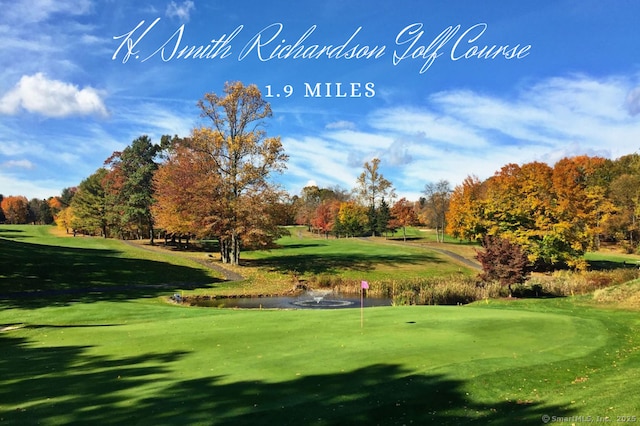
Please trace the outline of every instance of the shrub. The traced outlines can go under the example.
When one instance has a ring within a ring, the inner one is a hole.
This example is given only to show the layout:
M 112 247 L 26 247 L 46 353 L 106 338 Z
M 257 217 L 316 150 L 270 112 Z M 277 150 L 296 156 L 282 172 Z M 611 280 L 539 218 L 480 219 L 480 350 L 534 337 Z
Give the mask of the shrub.
M 512 285 L 523 283 L 531 272 L 531 266 L 526 254 L 522 248 L 517 244 L 513 243 L 506 239 L 493 236 L 485 236 L 483 243 L 484 251 L 478 251 L 476 257 L 480 261 L 483 271 L 478 277 L 485 282 L 491 282 L 496 281 L 509 289 L 511 295 Z

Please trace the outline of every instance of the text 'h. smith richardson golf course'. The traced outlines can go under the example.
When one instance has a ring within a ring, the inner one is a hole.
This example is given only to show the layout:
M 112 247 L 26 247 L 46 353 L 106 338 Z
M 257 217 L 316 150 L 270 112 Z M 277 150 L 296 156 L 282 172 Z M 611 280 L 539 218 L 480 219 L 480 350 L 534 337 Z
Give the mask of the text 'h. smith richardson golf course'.
M 482 44 L 482 37 L 488 29 L 488 23 L 477 23 L 465 29 L 460 24 L 446 27 L 431 40 L 427 39 L 423 23 L 413 23 L 400 30 L 393 41 L 393 51 L 385 45 L 370 45 L 361 43 L 357 38 L 363 27 L 359 27 L 341 44 L 323 44 L 312 38 L 319 26 L 313 24 L 293 43 L 286 42 L 288 35 L 283 24 L 278 22 L 268 25 L 243 42 L 244 26 L 240 25 L 231 31 L 202 44 L 189 44 L 183 40 L 187 27 L 183 24 L 159 45 L 148 42 L 145 38 L 162 18 L 157 18 L 147 26 L 143 19 L 131 31 L 112 37 L 120 42 L 111 59 L 120 59 L 122 63 L 126 63 L 133 57 L 141 62 L 145 62 L 154 58 L 166 62 L 183 59 L 212 60 L 234 59 L 240 62 L 251 57 L 263 62 L 275 60 L 318 60 L 322 59 L 354 61 L 363 60 L 377 60 L 384 57 L 391 57 L 391 62 L 395 66 L 406 60 L 421 60 L 420 74 L 424 74 L 439 57 L 444 56 L 453 61 L 473 59 L 492 60 L 498 59 L 519 60 L 527 57 L 530 53 L 531 45 L 512 44 L 492 45 Z M 236 55 L 233 46 L 237 43 L 242 46 Z

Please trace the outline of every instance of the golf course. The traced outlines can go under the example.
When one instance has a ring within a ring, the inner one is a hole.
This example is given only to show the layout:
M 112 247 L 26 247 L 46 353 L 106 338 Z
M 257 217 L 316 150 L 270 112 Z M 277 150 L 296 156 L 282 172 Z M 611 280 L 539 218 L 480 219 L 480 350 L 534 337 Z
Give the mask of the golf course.
M 218 309 L 174 303 L 169 296 L 275 294 L 291 287 L 294 279 L 313 287 L 322 276 L 329 280 L 381 281 L 452 276 L 473 277 L 478 271 L 433 246 L 357 239 L 328 240 L 308 235 L 287 237 L 280 248 L 243 254 L 245 266 L 232 267 L 244 280 L 230 282 L 215 264 L 215 252 L 173 251 L 139 242 L 66 235 L 50 226 L 0 225 L 0 425 L 122 424 L 143 425 L 357 425 L 488 424 L 501 425 L 599 422 L 636 424 L 640 419 L 640 317 L 638 309 L 596 302 L 592 294 L 541 298 L 489 298 L 464 305 L 436 306 L 410 305 L 345 309 Z M 474 249 L 453 244 L 446 249 L 467 257 Z M 638 281 L 624 287 L 638 295 Z

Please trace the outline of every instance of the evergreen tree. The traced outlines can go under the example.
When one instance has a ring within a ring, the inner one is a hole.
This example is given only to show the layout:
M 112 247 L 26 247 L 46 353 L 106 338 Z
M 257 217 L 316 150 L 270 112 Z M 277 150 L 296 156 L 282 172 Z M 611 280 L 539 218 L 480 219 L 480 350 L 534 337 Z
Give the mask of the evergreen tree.
M 73 197 L 71 207 L 73 207 L 75 221 L 72 225 L 73 230 L 80 230 L 92 233 L 98 232 L 106 239 L 109 235 L 111 223 L 109 220 L 109 212 L 111 208 L 103 184 L 104 179 L 108 172 L 105 168 L 100 168 L 93 174 L 81 182 L 76 193 Z
M 391 213 L 390 208 L 388 204 L 383 197 L 378 208 L 376 218 L 376 232 L 380 235 L 385 235 L 389 230 L 389 223 L 391 219 Z
M 144 135 L 133 141 L 131 145 L 126 148 L 121 152 L 115 152 L 106 162 L 111 168 L 109 179 L 109 194 L 112 198 L 116 209 L 113 213 L 113 223 L 119 222 L 121 233 L 131 233 L 138 237 L 149 235 L 152 245 L 154 236 L 154 220 L 151 211 L 151 207 L 154 201 L 153 177 L 158 165 L 155 160 L 162 150 L 161 145 L 153 144 L 148 136 Z

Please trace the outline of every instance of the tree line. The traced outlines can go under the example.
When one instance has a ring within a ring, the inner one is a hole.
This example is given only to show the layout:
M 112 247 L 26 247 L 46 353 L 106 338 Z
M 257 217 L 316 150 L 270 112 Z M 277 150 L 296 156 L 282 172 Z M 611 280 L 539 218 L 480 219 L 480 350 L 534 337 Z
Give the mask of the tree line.
M 597 250 L 603 241 L 620 243 L 630 253 L 637 251 L 639 238 L 638 217 L 640 210 L 640 155 L 630 154 L 614 160 L 599 157 L 579 156 L 564 158 L 552 166 L 539 162 L 506 165 L 491 177 L 483 181 L 474 176 L 469 176 L 452 192 L 447 219 L 447 231 L 455 237 L 466 240 L 482 241 L 488 237 L 505 239 L 523 249 L 533 267 L 542 268 L 564 265 L 582 270 L 587 266 L 583 256 L 586 251 Z
M 438 241 L 444 241 L 445 232 L 457 239 L 485 243 L 490 241 L 514 248 L 520 258 L 525 255 L 530 265 L 545 267 L 564 264 L 577 268 L 585 267 L 582 255 L 588 250 L 597 249 L 602 240 L 622 242 L 629 251 L 636 251 L 640 238 L 637 220 L 640 210 L 640 156 L 633 154 L 614 160 L 585 156 L 566 158 L 551 166 L 544 163 L 509 164 L 484 181 L 470 175 L 453 190 L 447 180 L 426 184 L 419 200 L 396 199 L 394 185 L 381 174 L 379 157 L 366 162 L 354 188 L 306 186 L 300 194 L 290 195 L 273 182 L 273 175 L 285 171 L 287 159 L 279 137 L 268 137 L 265 130 L 265 120 L 272 116 L 272 110 L 256 86 L 235 82 L 225 84 L 222 95 L 208 92 L 198 104 L 201 116 L 208 125 L 193 129 L 188 137 L 164 135 L 157 144 L 143 134 L 120 152 L 114 152 L 97 171 L 74 187 L 64 189 L 59 197 L 29 201 L 19 196 L 0 197 L 0 223 L 55 223 L 69 232 L 130 239 L 135 238 L 164 239 L 202 238 L 218 240 L 221 261 L 234 264 L 239 262 L 241 249 L 268 247 L 285 232 L 281 225 L 305 225 L 312 232 L 325 237 L 383 236 L 405 231 L 408 226 L 419 225 L 435 229 Z
M 11 195 L 7 196 L 0 194 L 0 223 L 17 224 L 44 224 L 46 225 L 54 223 L 54 216 L 64 208 L 61 202 L 62 197 L 51 197 L 48 199 L 43 199 L 33 198 L 29 200 L 24 196 L 15 196 Z

